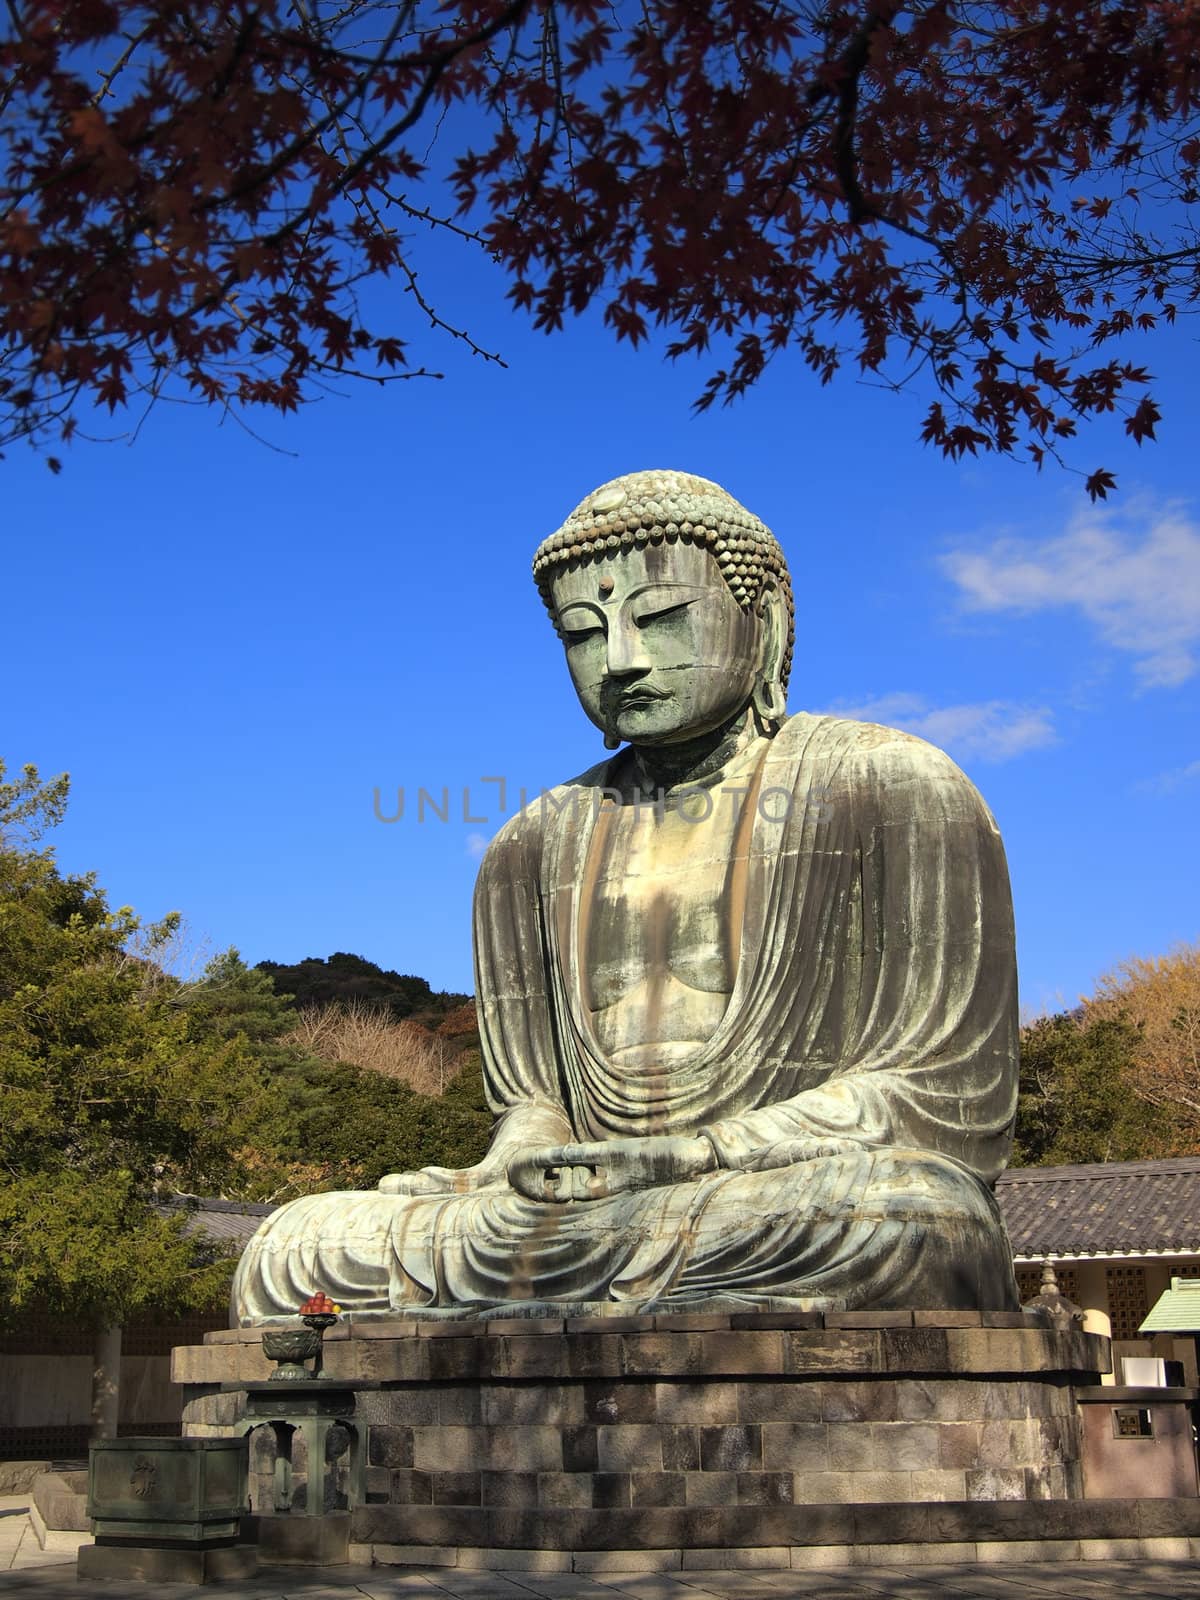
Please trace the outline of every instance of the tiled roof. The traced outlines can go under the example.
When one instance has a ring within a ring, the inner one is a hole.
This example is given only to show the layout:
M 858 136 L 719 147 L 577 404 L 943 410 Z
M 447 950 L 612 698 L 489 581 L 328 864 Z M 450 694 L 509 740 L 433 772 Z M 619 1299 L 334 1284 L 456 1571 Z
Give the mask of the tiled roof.
M 1030 1258 L 1200 1251 L 1200 1157 L 1169 1160 L 1107 1163 L 1009 1170 L 998 1181 L 996 1193 L 1017 1258 Z
M 203 1231 L 216 1239 L 244 1246 L 257 1230 L 263 1219 L 277 1209 L 274 1205 L 212 1198 L 201 1198 L 184 1195 L 178 1195 L 164 1202 L 163 1207 L 170 1210 L 184 1209 L 191 1213 L 185 1229 L 189 1233 Z

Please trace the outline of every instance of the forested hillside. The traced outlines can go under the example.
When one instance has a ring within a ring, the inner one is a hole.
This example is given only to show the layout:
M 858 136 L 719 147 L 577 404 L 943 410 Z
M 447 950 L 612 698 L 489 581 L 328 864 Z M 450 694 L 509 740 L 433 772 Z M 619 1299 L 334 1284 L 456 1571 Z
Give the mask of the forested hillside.
M 395 1020 L 414 1018 L 422 1023 L 439 1020 L 471 1000 L 468 995 L 432 990 L 426 979 L 385 969 L 358 955 L 338 951 L 325 958 L 310 957 L 293 964 L 260 961 L 257 968 L 270 976 L 278 993 L 288 997 L 297 1008 L 362 1002 Z

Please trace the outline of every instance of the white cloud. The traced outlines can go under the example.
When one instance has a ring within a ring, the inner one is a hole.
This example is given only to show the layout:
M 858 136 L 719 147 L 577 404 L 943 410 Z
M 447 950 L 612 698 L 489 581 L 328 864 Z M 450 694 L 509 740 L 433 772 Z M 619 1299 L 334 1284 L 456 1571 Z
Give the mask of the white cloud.
M 983 549 L 958 548 L 943 557 L 940 565 L 959 589 L 966 610 L 1031 613 L 1056 608 L 1075 608 L 1085 616 L 1108 644 L 1135 657 L 1135 671 L 1144 686 L 1176 686 L 1200 669 L 1200 525 L 1175 504 L 1161 505 L 1142 498 L 1121 511 L 1090 509 L 1075 516 L 1064 534 L 1045 540 L 999 539 Z
M 1057 741 L 1051 710 L 1041 706 L 1027 706 L 999 700 L 941 706 L 932 705 L 923 696 L 896 691 L 853 706 L 835 706 L 831 714 L 893 726 L 919 736 L 959 757 L 998 763 Z
M 1172 793 L 1194 781 L 1200 780 L 1200 760 L 1196 760 L 1179 767 L 1164 771 L 1139 783 L 1136 787 L 1143 791 L 1164 794 Z
M 489 843 L 488 837 L 478 832 L 471 832 L 466 838 L 466 852 L 472 859 L 480 859 L 485 852 Z

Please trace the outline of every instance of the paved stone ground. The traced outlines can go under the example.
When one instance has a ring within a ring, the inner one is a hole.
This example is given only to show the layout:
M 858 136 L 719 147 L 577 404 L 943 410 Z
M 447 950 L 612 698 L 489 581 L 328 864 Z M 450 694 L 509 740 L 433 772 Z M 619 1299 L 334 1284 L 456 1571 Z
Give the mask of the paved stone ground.
M 202 1589 L 181 1585 L 154 1585 L 152 1589 L 118 1583 L 78 1582 L 72 1562 L 0 1573 L 0 1595 L 42 1600 L 142 1600 L 194 1600 L 209 1593 L 217 1600 L 1053 1600 L 1192 1600 L 1200 1595 L 1200 1571 L 1187 1563 L 1056 1563 L 1005 1566 L 1002 1571 L 965 1567 L 902 1567 L 812 1572 L 606 1575 L 602 1580 L 587 1577 L 352 1568 L 307 1569 L 303 1573 L 278 1568 L 251 1581 Z
M 44 1552 L 39 1546 L 28 1518 L 28 1496 L 0 1496 L 0 1586 L 5 1585 L 9 1573 L 43 1565 L 49 1562 L 60 1563 L 65 1559 L 61 1553 Z
M 702 1572 L 590 1576 L 380 1568 L 274 1569 L 248 1581 L 201 1589 L 188 1585 L 140 1585 L 76 1580 L 74 1557 L 40 1549 L 27 1519 L 25 1497 L 0 1497 L 0 1596 L 45 1600 L 193 1600 L 210 1593 L 217 1600 L 1200 1600 L 1200 1563 L 1155 1561 L 1049 1562 L 998 1567 L 958 1566 L 882 1567 L 801 1572 Z

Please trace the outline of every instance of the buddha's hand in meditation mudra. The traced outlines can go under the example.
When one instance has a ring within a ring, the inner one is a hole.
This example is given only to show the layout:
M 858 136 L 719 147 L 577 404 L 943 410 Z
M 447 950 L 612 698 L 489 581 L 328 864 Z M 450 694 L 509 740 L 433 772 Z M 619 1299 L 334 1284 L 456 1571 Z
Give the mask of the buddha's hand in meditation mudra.
M 427 1195 L 471 1193 L 506 1181 L 506 1170 L 513 1153 L 509 1150 L 491 1150 L 481 1161 L 473 1166 L 461 1169 L 431 1166 L 413 1172 L 386 1174 L 376 1187 L 381 1193 L 401 1195 Z
M 649 1136 L 536 1149 L 516 1157 L 508 1164 L 507 1177 L 512 1187 L 531 1200 L 560 1202 L 596 1200 L 627 1191 L 656 1188 L 689 1181 L 718 1169 L 719 1164 L 713 1144 L 705 1137 Z M 863 1151 L 862 1142 L 834 1136 L 814 1135 L 783 1140 L 763 1148 L 744 1160 L 741 1170 L 760 1171 Z
M 377 1186 L 383 1193 L 417 1195 L 467 1193 L 506 1184 L 530 1200 L 561 1203 L 602 1199 L 623 1192 L 656 1188 L 689 1181 L 716 1170 L 719 1164 L 712 1143 L 704 1137 L 651 1136 L 537 1148 L 514 1156 L 511 1149 L 492 1152 L 474 1166 L 462 1169 L 431 1166 L 412 1173 L 389 1174 Z M 861 1142 L 835 1137 L 808 1136 L 780 1141 L 752 1154 L 741 1163 L 744 1170 L 758 1171 L 846 1154 L 862 1148 Z
M 688 1181 L 717 1169 L 718 1163 L 713 1146 L 705 1137 L 649 1136 L 538 1148 L 519 1155 L 509 1162 L 507 1173 L 510 1186 L 530 1200 L 560 1202 L 598 1200 L 623 1192 L 657 1188 Z
M 490 1152 L 476 1165 L 462 1169 L 431 1166 L 412 1173 L 387 1174 L 377 1185 L 382 1193 L 413 1195 L 468 1193 L 491 1187 L 509 1185 L 527 1198 L 539 1201 L 593 1200 L 623 1192 L 659 1187 L 687 1181 L 718 1168 L 713 1145 L 704 1138 L 652 1136 L 579 1144 L 548 1146 L 515 1154 L 511 1148 Z
M 764 1171 L 801 1164 L 807 1162 L 840 1157 L 862 1152 L 869 1147 L 862 1141 L 835 1135 L 810 1134 L 787 1138 L 765 1146 L 745 1157 L 740 1163 L 740 1170 L 751 1172 Z

